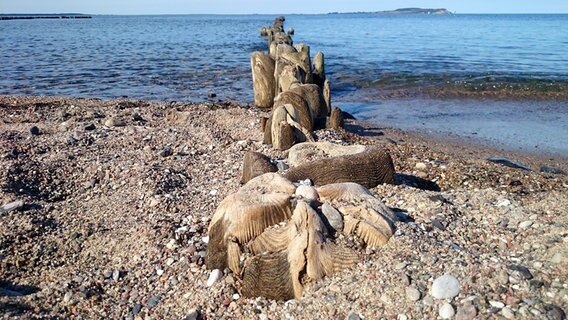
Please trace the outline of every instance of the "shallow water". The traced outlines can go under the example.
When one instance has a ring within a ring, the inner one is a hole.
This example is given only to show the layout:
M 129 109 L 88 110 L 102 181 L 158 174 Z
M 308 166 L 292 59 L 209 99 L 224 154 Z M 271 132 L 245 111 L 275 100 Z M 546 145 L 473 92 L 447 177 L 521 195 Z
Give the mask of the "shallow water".
M 373 103 L 342 103 L 344 109 L 359 119 L 365 120 L 380 126 L 393 127 L 449 137 L 462 137 L 473 141 L 487 144 L 507 150 L 568 156 L 568 103 L 562 103 L 547 101 L 497 101 L 493 100 L 447 99 L 442 100 L 430 99 L 391 99 Z

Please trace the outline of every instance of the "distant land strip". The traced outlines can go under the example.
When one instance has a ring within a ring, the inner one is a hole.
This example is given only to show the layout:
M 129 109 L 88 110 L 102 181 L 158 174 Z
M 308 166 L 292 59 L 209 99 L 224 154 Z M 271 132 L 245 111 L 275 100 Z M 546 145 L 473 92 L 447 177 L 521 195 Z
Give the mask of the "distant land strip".
M 385 11 L 363 12 L 344 12 L 350 14 L 451 14 L 453 13 L 444 8 L 433 9 L 431 8 L 400 8 L 400 9 Z M 332 12 L 328 14 L 341 14 L 338 12 Z
M 0 20 L 21 20 L 42 19 L 91 19 L 93 16 L 82 14 L 77 14 L 71 13 L 69 14 L 0 14 Z

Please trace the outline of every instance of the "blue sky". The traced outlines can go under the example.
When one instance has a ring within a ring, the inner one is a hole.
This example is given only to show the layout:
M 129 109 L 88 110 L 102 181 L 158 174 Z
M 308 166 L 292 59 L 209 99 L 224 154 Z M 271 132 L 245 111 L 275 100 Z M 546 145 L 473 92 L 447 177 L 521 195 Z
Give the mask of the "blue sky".
M 0 0 L 0 13 L 51 13 L 74 12 L 96 14 L 181 14 L 204 13 L 235 14 L 258 13 L 278 14 L 295 13 L 318 13 L 356 11 L 368 11 L 389 10 L 406 7 L 439 8 L 445 8 L 458 13 L 568 13 L 568 0 L 439 0 L 362 0 L 358 1 L 332 0 L 288 0 L 276 1 L 254 0 L 123 0 Z

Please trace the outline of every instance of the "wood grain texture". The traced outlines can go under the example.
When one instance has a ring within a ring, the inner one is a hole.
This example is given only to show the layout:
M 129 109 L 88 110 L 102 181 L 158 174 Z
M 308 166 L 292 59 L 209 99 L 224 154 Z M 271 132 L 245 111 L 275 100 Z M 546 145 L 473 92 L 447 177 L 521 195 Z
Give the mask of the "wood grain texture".
M 299 167 L 290 168 L 284 176 L 291 181 L 296 181 L 308 179 L 312 180 L 314 184 L 320 186 L 328 184 L 344 182 L 355 182 L 367 188 L 372 188 L 380 184 L 385 183 L 394 184 L 394 165 L 391 157 L 386 151 L 378 148 L 370 148 L 369 150 L 357 154 L 323 159 L 298 166 Z
M 276 89 L 276 83 L 274 78 L 275 60 L 267 54 L 260 52 L 254 52 L 251 56 L 251 63 L 254 97 L 255 104 L 258 108 L 265 109 L 271 109 L 272 107 Z
M 270 158 L 263 154 L 258 152 L 250 151 L 245 154 L 243 165 L 241 181 L 242 184 L 246 183 L 250 180 L 265 173 L 272 172 L 277 172 L 278 170 L 275 164 L 272 163 Z

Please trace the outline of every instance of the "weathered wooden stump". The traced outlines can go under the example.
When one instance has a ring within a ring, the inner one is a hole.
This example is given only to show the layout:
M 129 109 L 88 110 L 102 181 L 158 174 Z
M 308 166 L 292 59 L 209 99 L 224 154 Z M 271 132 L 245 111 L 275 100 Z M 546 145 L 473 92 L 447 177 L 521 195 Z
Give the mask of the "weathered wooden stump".
M 342 112 L 339 108 L 335 107 L 331 112 L 331 114 L 329 118 L 328 128 L 335 129 L 343 128 L 344 124 L 344 120 Z
M 271 162 L 270 158 L 261 153 L 250 151 L 246 153 L 244 158 L 242 175 L 241 180 L 242 185 L 252 179 L 265 173 L 278 171 L 276 165 Z
M 275 64 L 274 59 L 267 54 L 260 52 L 254 52 L 251 57 L 251 64 L 255 105 L 259 108 L 264 109 L 268 109 L 272 108 L 276 89 L 276 83 L 274 77 L 274 72 Z
M 377 148 L 371 148 L 365 152 L 349 155 L 318 160 L 295 167 L 289 169 L 284 176 L 291 181 L 297 181 L 309 179 L 316 185 L 322 185 L 345 182 L 355 182 L 368 188 L 372 188 L 383 183 L 394 184 L 394 177 L 395 171 L 393 162 L 391 156 L 384 150 Z

